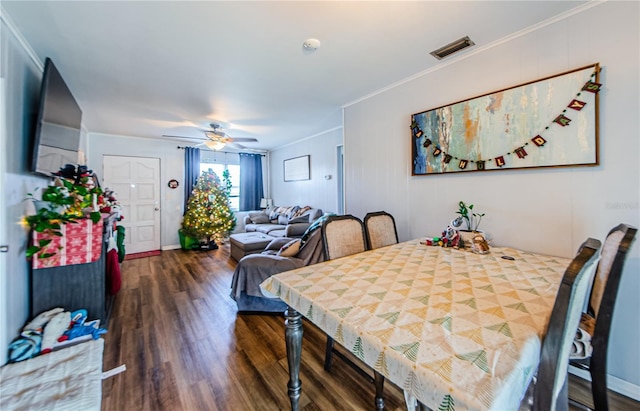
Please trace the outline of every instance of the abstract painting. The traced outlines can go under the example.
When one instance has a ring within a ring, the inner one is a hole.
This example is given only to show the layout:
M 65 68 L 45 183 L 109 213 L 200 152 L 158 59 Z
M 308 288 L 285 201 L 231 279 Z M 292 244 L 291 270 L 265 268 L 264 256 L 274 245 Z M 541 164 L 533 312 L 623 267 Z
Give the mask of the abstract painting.
M 441 107 L 411 115 L 412 176 L 448 173 L 541 167 L 598 165 L 598 93 L 602 85 L 598 82 L 600 69 L 598 63 L 585 67 Z

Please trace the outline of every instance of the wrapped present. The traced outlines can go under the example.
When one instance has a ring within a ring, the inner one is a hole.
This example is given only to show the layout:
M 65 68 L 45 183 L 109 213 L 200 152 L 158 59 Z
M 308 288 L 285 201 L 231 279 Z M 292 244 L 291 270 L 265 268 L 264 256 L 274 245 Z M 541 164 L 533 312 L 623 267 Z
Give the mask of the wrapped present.
M 80 220 L 76 223 L 62 225 L 61 230 L 62 236 L 56 236 L 45 233 L 33 232 L 33 240 L 35 244 L 42 239 L 51 239 L 51 242 L 43 248 L 42 253 L 56 253 L 52 256 L 47 258 L 38 258 L 37 255 L 32 258 L 32 265 L 34 269 L 46 268 L 69 265 L 89 263 L 97 261 L 101 257 L 103 238 L 103 222 L 101 217 L 100 221 L 94 224 L 90 219 L 84 219 Z

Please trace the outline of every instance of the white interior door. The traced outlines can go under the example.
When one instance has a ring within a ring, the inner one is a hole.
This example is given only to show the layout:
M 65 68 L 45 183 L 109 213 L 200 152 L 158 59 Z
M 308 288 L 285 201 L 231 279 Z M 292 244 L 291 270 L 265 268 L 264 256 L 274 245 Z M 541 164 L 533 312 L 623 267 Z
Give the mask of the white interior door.
M 160 249 L 160 159 L 153 158 L 116 156 L 104 155 L 103 160 L 103 172 L 104 178 L 103 187 L 108 187 L 115 192 L 117 200 L 121 204 L 123 219 L 120 224 L 125 227 L 125 249 L 127 254 L 131 254 Z

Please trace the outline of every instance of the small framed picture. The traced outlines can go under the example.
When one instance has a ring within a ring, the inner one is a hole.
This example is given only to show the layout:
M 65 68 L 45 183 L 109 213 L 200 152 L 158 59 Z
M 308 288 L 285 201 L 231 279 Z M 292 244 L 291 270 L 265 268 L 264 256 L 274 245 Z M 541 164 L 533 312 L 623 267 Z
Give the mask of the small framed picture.
M 283 161 L 284 171 L 284 182 L 297 181 L 310 180 L 310 156 L 308 155 L 298 157 L 289 159 Z
M 176 189 L 179 185 L 179 184 L 178 180 L 174 179 L 171 179 L 168 183 L 168 187 L 172 189 Z

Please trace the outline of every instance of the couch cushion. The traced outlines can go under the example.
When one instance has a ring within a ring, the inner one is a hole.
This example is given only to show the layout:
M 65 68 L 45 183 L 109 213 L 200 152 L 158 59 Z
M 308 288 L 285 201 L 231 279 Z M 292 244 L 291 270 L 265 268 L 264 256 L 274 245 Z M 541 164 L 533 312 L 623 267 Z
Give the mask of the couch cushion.
M 265 234 L 269 234 L 271 231 L 284 229 L 284 225 L 274 224 L 256 224 L 255 227 L 255 231 L 260 232 Z
M 266 224 L 270 223 L 269 217 L 266 213 L 262 212 L 249 212 L 249 217 L 251 221 L 251 223 L 256 224 Z
M 296 239 L 288 242 L 280 248 L 280 249 L 277 254 L 283 257 L 291 257 L 295 256 L 298 252 L 300 248 L 301 239 Z
M 288 234 L 286 227 L 281 229 L 273 230 L 269 232 L 269 235 L 273 237 L 290 237 Z M 284 226 L 279 226 L 282 227 Z

